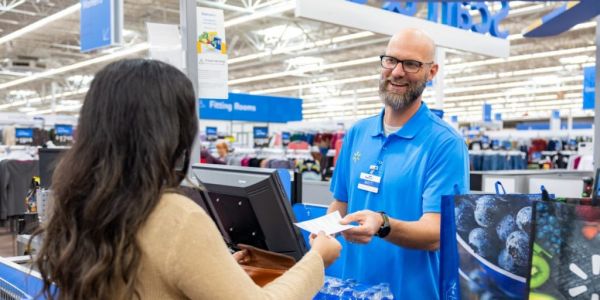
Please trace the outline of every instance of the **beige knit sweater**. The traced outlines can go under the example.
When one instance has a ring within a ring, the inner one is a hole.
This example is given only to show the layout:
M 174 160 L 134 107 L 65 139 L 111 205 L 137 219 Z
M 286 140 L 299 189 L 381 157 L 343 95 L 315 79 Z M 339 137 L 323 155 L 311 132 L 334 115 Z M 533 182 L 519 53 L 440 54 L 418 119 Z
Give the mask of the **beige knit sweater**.
M 216 226 L 207 214 L 191 200 L 178 194 L 165 194 L 137 236 L 143 253 L 141 264 L 138 289 L 142 299 L 228 299 L 283 299 L 287 300 L 302 299 L 312 299 L 324 282 L 324 267 L 322 259 L 317 252 L 310 251 L 291 269 L 275 281 L 262 288 L 254 284 L 233 258 L 229 252 Z

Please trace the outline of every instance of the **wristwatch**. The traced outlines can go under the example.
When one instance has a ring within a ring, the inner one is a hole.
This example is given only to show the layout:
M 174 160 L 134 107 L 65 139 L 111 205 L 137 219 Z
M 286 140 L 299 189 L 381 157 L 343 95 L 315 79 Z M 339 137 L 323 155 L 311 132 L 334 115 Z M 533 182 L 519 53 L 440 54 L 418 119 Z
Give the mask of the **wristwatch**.
M 381 238 L 383 238 L 387 236 L 390 233 L 391 229 L 389 219 L 386 213 L 382 211 L 378 212 L 380 213 L 384 221 L 383 223 L 376 234 L 375 235 Z

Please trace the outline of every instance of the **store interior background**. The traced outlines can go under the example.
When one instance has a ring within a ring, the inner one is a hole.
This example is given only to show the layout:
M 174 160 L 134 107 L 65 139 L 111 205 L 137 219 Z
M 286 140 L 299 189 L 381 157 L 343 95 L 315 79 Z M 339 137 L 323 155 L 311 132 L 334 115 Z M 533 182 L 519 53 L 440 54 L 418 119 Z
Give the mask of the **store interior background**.
M 472 166 L 471 187 L 474 192 L 494 192 L 493 183 L 500 179 L 509 193 L 526 193 L 538 191 L 541 183 L 559 196 L 581 197 L 591 192 L 594 109 L 584 109 L 584 68 L 596 66 L 595 19 L 588 20 L 557 36 L 541 38 L 526 38 L 521 34 L 530 25 L 566 2 L 510 1 L 510 12 L 500 25 L 501 30 L 509 30 L 510 54 L 509 58 L 494 58 L 445 48 L 443 80 L 443 104 L 436 100 L 434 86 L 426 89 L 422 99 L 431 108 L 443 110 L 445 119 L 463 134 L 471 150 Z M 206 127 L 217 127 L 218 139 L 228 139 L 233 155 L 285 158 L 314 158 L 313 152 L 328 157 L 335 156 L 335 145 L 314 145 L 306 151 L 288 150 L 271 139 L 268 147 L 254 148 L 253 127 L 267 126 L 270 135 L 287 133 L 340 133 L 348 129 L 359 119 L 379 113 L 382 107 L 377 91 L 380 70 L 379 57 L 384 51 L 390 36 L 294 17 L 295 2 L 286 0 L 232 0 L 220 1 L 198 0 L 196 5 L 224 10 L 228 49 L 228 86 L 230 92 L 301 98 L 303 121 L 285 123 L 209 120 L 200 118 L 200 132 L 203 147 L 215 154 L 215 141 L 206 141 Z M 147 23 L 180 24 L 180 4 L 176 1 L 152 0 L 124 1 L 123 45 L 84 53 L 79 50 L 79 2 L 59 0 L 13 0 L 0 2 L 0 127 L 51 129 L 57 124 L 77 125 L 78 112 L 94 73 L 111 61 L 131 57 L 149 57 L 152 48 L 148 41 Z M 302 194 L 316 203 L 327 203 L 330 199 L 327 181 L 316 182 Z M 525 159 L 526 163 L 502 167 L 482 162 L 496 156 L 506 160 L 514 154 Z M 483 104 L 491 105 L 491 120 L 484 120 Z M 426 18 L 426 4 L 420 4 L 416 17 Z M 488 2 L 491 13 L 502 8 L 499 2 Z M 12 147 L 12 151 L 32 152 L 29 146 Z M 0 145 L 0 156 L 7 156 L 11 148 Z M 368 1 L 370 6 L 380 6 L 383 1 Z M 73 142 L 69 139 L 54 142 L 65 145 Z M 580 158 L 577 166 L 570 162 L 575 156 Z M 481 17 L 473 10 L 473 21 Z M 310 179 L 304 185 L 311 186 Z

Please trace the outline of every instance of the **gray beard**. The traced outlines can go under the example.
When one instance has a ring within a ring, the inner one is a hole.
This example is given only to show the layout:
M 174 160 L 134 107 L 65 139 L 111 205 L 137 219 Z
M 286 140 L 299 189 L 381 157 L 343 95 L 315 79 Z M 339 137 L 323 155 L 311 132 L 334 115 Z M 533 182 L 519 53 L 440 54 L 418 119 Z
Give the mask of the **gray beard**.
M 406 92 L 402 95 L 388 92 L 386 89 L 386 85 L 389 79 L 383 78 L 379 82 L 379 95 L 383 103 L 387 106 L 391 107 L 394 111 L 401 112 L 405 110 L 413 104 L 422 94 L 426 86 L 426 79 L 421 82 L 410 83 Z

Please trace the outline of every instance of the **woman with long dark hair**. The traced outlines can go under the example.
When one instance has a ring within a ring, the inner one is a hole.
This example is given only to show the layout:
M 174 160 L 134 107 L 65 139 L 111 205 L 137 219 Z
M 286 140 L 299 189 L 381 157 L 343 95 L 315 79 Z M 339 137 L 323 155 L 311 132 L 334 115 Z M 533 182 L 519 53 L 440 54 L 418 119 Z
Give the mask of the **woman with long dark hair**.
M 54 203 L 51 217 L 38 234 L 44 239 L 35 263 L 45 283 L 43 293 L 52 299 L 308 299 L 316 293 L 323 282 L 324 265 L 330 264 L 339 255 L 340 245 L 334 239 L 321 234 L 312 240 L 312 249 L 293 268 L 263 289 L 255 285 L 230 254 L 215 225 L 203 210 L 189 199 L 173 192 L 179 187 L 187 172 L 192 144 L 198 128 L 195 110 L 195 97 L 192 85 L 185 75 L 173 67 L 157 61 L 137 59 L 114 62 L 107 66 L 96 75 L 86 96 L 80 114 L 77 143 L 66 154 L 55 171 L 52 188 Z M 54 293 L 51 284 L 56 284 L 58 291 Z

